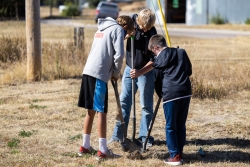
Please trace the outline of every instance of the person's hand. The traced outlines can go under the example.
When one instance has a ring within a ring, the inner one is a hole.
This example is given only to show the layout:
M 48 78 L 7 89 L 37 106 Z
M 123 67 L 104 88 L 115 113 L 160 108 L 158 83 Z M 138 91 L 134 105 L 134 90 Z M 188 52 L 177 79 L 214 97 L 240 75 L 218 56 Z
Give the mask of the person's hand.
M 134 69 L 131 69 L 130 73 L 130 77 L 133 78 L 139 78 L 137 77 L 141 76 L 141 74 L 138 70 Z
M 135 30 L 133 31 L 127 31 L 127 33 L 124 39 L 124 40 L 130 38 L 130 37 L 135 35 Z

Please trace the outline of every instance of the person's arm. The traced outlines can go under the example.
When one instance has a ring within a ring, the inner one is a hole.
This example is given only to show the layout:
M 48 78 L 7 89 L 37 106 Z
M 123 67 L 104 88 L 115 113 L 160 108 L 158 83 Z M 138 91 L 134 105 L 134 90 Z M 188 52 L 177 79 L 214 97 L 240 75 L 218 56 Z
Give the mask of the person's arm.
M 114 49 L 114 53 L 115 53 L 113 57 L 114 58 L 113 61 L 113 65 L 112 69 L 113 71 L 111 76 L 111 80 L 112 79 L 116 78 L 117 79 L 119 78 L 120 70 L 121 70 L 124 56 L 124 41 L 123 36 L 124 38 L 124 33 L 122 29 L 122 31 L 118 29 L 117 29 L 113 35 L 113 37 L 112 41 Z
M 143 75 L 148 72 L 152 70 L 153 68 L 153 62 L 151 61 L 149 61 L 144 67 L 139 70 L 133 69 L 131 69 L 130 73 L 130 77 L 133 78 L 137 78 L 142 75 Z

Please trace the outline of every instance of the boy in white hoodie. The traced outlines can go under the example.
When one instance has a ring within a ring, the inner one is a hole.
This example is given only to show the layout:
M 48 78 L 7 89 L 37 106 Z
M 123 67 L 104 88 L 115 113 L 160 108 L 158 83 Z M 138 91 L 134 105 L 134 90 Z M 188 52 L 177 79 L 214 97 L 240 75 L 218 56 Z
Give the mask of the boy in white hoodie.
M 97 126 L 99 141 L 99 148 L 97 154 L 97 160 L 101 160 L 107 158 L 116 158 L 120 156 L 113 153 L 107 148 L 106 133 L 107 126 L 106 123 L 106 119 L 108 104 L 108 97 L 107 82 L 111 79 L 118 79 L 119 74 L 121 69 L 124 56 L 124 39 L 127 31 L 128 33 L 132 33 L 134 29 L 133 20 L 128 16 L 120 16 L 115 20 L 111 18 L 101 19 L 98 20 L 98 30 L 95 34 L 91 50 L 88 56 L 88 58 L 83 71 L 82 81 L 78 104 L 79 107 L 82 107 L 88 110 L 84 121 L 83 134 L 83 143 L 78 154 L 81 156 L 84 154 L 92 153 L 94 150 L 90 145 L 90 136 L 93 122 L 95 114 L 98 113 L 98 122 Z

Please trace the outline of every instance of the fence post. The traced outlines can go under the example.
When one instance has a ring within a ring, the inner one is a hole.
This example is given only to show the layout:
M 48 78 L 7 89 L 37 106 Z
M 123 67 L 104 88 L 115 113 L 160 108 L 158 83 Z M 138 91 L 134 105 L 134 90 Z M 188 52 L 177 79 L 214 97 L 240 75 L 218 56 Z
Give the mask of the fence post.
M 77 48 L 82 50 L 84 47 L 84 28 L 82 27 L 75 27 L 74 30 L 74 44 Z

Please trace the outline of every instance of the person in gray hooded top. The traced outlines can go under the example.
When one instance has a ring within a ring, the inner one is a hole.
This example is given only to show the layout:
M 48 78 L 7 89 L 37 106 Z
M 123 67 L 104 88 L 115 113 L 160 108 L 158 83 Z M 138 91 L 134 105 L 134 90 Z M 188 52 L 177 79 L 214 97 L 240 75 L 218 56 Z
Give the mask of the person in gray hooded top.
M 85 66 L 83 70 L 82 80 L 78 103 L 78 106 L 87 109 L 87 113 L 85 117 L 83 128 L 83 143 L 78 154 L 80 157 L 84 154 L 93 153 L 94 149 L 90 145 L 90 136 L 92 128 L 94 117 L 97 111 L 98 117 L 97 129 L 99 140 L 99 148 L 97 154 L 97 160 L 101 160 L 107 158 L 116 158 L 120 156 L 111 152 L 107 147 L 106 136 L 106 119 L 108 103 L 108 95 L 107 84 L 110 79 L 118 79 L 119 74 L 121 69 L 124 56 L 124 40 L 126 33 L 124 32 L 132 33 L 134 29 L 133 20 L 128 16 L 120 16 L 115 20 L 111 18 L 99 19 L 98 22 L 98 31 L 94 34 L 94 38 L 91 49 L 86 62 Z

